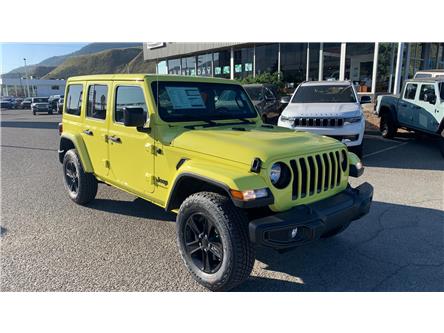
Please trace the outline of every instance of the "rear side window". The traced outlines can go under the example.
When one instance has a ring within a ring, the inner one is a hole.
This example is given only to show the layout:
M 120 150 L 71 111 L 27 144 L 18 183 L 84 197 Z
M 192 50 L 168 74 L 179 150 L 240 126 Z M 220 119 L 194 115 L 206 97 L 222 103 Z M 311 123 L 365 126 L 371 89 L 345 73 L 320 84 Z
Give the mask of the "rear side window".
M 65 113 L 79 116 L 81 113 L 82 98 L 83 92 L 83 85 L 79 84 L 73 84 L 68 86 L 68 90 L 67 97 Z
M 417 88 L 417 84 L 407 84 L 404 95 L 404 99 L 414 100 L 416 95 Z
M 88 90 L 88 99 L 86 116 L 92 118 L 104 120 L 106 117 L 107 104 L 108 88 L 106 85 L 91 85 Z
M 135 86 L 119 86 L 116 91 L 115 108 L 114 121 L 118 123 L 123 123 L 123 108 L 143 108 L 145 115 L 145 121 L 147 118 L 147 107 L 145 101 L 143 90 L 139 87 Z

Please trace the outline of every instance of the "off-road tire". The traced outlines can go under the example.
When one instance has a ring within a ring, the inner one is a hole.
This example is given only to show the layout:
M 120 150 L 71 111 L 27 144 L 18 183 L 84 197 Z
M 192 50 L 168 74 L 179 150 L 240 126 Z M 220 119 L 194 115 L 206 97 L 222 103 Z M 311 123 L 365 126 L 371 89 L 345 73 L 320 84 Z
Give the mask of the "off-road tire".
M 85 173 L 77 153 L 76 149 L 69 149 L 65 154 L 63 161 L 63 167 L 64 183 L 65 187 L 68 192 L 69 196 L 72 200 L 78 204 L 83 205 L 87 204 L 94 199 L 97 193 L 98 187 L 98 183 L 95 177 L 92 173 Z M 77 181 L 77 188 L 75 191 L 70 188 L 69 182 L 67 174 L 68 165 L 70 169 L 74 165 L 78 180 Z
M 34 110 L 32 111 L 34 116 L 36 115 L 36 112 Z
M 52 109 L 51 111 L 50 109 L 48 112 L 48 115 L 52 115 L 53 113 Z
M 227 291 L 239 285 L 248 278 L 252 270 L 255 259 L 255 253 L 253 245 L 249 240 L 248 231 L 248 221 L 243 211 L 235 207 L 232 202 L 228 197 L 218 194 L 210 192 L 199 192 L 188 197 L 181 205 L 176 221 L 176 228 L 177 242 L 180 254 L 186 266 L 195 280 L 205 287 L 213 291 Z M 223 257 L 219 269 L 212 274 L 206 273 L 194 263 L 185 246 L 185 235 L 187 222 L 194 214 L 201 214 L 211 221 L 219 233 L 223 249 Z
M 380 121 L 380 127 L 381 135 L 385 138 L 392 139 L 396 135 L 397 129 L 397 128 L 394 122 L 390 116 L 384 114 L 384 115 L 381 116 Z

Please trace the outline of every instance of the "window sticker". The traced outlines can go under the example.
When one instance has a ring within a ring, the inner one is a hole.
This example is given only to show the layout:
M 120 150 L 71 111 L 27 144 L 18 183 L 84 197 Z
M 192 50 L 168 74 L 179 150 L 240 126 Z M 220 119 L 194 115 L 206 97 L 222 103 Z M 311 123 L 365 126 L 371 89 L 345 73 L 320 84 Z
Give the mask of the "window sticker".
M 196 87 L 165 87 L 170 99 L 174 109 L 205 109 L 205 105 L 200 93 L 199 89 Z

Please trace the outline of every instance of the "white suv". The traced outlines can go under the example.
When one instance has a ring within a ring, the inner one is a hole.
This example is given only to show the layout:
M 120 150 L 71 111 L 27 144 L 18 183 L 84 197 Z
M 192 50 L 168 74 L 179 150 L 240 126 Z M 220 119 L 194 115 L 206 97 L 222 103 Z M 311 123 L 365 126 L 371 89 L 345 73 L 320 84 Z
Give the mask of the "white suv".
M 362 145 L 365 126 L 365 118 L 360 104 L 372 102 L 369 96 L 363 96 L 359 103 L 356 91 L 352 83 L 348 81 L 314 81 L 301 83 L 297 88 L 292 96 L 291 101 L 281 114 L 278 121 L 278 126 L 286 127 L 292 129 L 313 132 L 317 134 L 324 135 L 338 139 L 348 146 L 350 151 L 355 152 L 358 156 L 362 157 Z

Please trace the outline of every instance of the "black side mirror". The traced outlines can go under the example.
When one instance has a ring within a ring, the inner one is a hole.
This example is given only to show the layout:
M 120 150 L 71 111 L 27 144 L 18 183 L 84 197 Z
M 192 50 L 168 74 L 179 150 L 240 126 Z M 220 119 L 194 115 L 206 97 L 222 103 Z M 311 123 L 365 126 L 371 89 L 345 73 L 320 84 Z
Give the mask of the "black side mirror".
M 371 97 L 366 95 L 364 96 L 362 96 L 360 100 L 360 104 L 366 104 L 371 103 Z
M 137 107 L 124 107 L 123 110 L 123 120 L 124 126 L 131 127 L 135 127 L 137 128 L 142 127 L 145 125 L 146 119 L 145 113 L 143 108 Z

